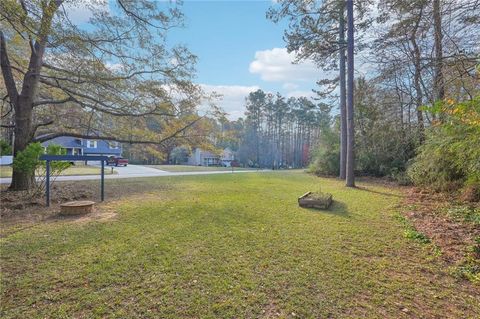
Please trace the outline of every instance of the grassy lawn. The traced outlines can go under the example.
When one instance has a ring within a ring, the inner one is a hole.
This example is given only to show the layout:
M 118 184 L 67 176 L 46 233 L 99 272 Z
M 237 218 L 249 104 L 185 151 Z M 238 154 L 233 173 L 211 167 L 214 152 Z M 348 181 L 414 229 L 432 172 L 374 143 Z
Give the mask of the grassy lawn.
M 145 165 L 147 166 L 166 171 L 171 172 L 186 172 L 209 171 L 231 171 L 232 167 L 226 167 L 208 166 L 210 167 L 203 166 L 181 165 Z M 236 171 L 241 170 L 252 170 L 249 168 L 245 168 L 235 167 L 232 169 L 236 170 Z
M 95 175 L 100 174 L 101 170 L 101 168 L 100 167 L 90 166 L 72 166 L 67 169 L 63 171 L 61 175 Z M 12 167 L 10 166 L 0 166 L 0 177 L 11 177 L 12 175 Z M 105 174 L 112 174 L 112 172 L 111 168 L 106 167 L 108 168 L 105 168 Z M 114 171 L 113 174 L 116 174 L 116 171 Z
M 37 224 L 1 238 L 1 318 L 409 318 L 478 318 L 480 314 L 480 288 L 467 282 L 457 280 L 448 274 L 448 270 L 432 252 L 432 247 L 404 238 L 404 225 L 395 218 L 395 206 L 400 201 L 399 191 L 368 184 L 360 184 L 364 189 L 348 189 L 338 180 L 316 178 L 297 171 L 271 173 L 168 177 L 108 181 L 108 183 L 125 183 L 125 188 L 140 185 L 147 188 L 147 193 L 137 194 L 101 205 L 99 209 L 117 212 L 117 216 L 109 220 L 95 221 L 56 220 Z M 320 184 L 323 191 L 333 193 L 335 202 L 330 211 L 317 211 L 299 208 L 295 198 L 309 190 L 317 190 Z

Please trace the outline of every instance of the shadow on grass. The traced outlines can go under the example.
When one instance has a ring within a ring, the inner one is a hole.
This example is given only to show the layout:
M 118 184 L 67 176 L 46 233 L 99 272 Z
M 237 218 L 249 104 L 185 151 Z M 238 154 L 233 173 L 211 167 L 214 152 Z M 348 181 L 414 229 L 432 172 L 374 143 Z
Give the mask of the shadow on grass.
M 333 215 L 346 218 L 350 218 L 350 215 L 348 211 L 347 207 L 344 203 L 334 200 L 333 201 L 331 205 L 328 209 L 322 209 L 308 208 L 300 207 L 313 213 L 326 214 Z
M 382 195 L 386 196 L 391 197 L 403 198 L 405 196 L 390 193 L 373 190 L 363 186 L 357 186 L 356 189 L 363 191 L 364 191 L 368 192 Z

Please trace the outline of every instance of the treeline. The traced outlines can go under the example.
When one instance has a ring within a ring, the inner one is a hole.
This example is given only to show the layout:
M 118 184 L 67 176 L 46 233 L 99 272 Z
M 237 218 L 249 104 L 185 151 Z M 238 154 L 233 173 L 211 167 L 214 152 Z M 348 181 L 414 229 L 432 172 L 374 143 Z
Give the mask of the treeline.
M 322 103 L 315 103 L 309 99 L 304 97 L 297 98 L 293 97 L 287 98 L 279 94 L 270 94 L 258 89 L 246 96 L 246 109 L 245 118 L 232 122 L 226 121 L 221 125 L 224 138 L 217 144 L 222 147 L 228 146 L 237 152 L 237 158 L 243 165 L 255 167 L 270 168 L 296 168 L 308 165 L 312 148 L 316 145 L 323 129 L 329 126 L 331 120 L 329 107 Z
M 401 115 L 395 103 L 388 104 L 387 101 L 393 97 L 391 92 L 382 87 L 376 80 L 368 80 L 360 78 L 355 81 L 354 97 L 355 101 L 355 114 L 354 118 L 355 136 L 355 175 L 367 175 L 380 177 L 389 176 L 398 179 L 404 179 L 404 174 L 410 159 L 416 155 L 416 148 L 420 145 L 422 138 L 420 129 L 414 113 L 406 108 L 405 114 Z M 311 171 L 320 175 L 338 176 L 339 172 L 340 144 L 340 119 L 338 115 L 331 127 L 324 131 L 312 155 Z
M 480 143 L 479 139 L 480 115 L 479 97 L 480 93 L 479 69 L 478 65 L 480 36 L 480 2 L 472 0 L 434 0 L 430 1 L 388 0 L 358 2 L 355 11 L 356 22 L 355 29 L 357 69 L 360 61 L 369 71 L 357 72 L 354 87 L 355 174 L 360 175 L 390 176 L 405 183 L 409 182 L 439 189 L 451 189 L 480 184 Z M 272 21 L 288 20 L 290 26 L 285 32 L 288 50 L 296 53 L 299 60 L 313 59 L 322 70 L 339 70 L 339 78 L 326 79 L 318 82 L 321 96 L 330 100 L 335 107 L 341 108 L 340 97 L 333 88 L 341 84 L 341 59 L 345 49 L 344 30 L 344 1 L 336 0 L 319 1 L 314 3 L 289 0 L 279 0 L 267 14 Z M 313 157 L 311 170 L 319 174 L 339 175 L 341 121 L 337 118 L 320 138 Z

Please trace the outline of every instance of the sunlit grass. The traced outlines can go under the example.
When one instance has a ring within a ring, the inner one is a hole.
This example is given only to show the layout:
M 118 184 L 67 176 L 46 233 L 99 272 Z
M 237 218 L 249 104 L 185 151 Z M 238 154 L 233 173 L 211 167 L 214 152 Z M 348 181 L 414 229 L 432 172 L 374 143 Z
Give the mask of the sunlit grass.
M 232 169 L 236 171 L 239 170 L 250 170 L 249 168 L 233 167 L 207 166 L 182 165 L 147 165 L 147 166 L 166 171 L 171 172 L 186 172 L 209 171 L 232 171 Z
M 399 191 L 361 183 L 362 189 L 345 188 L 342 181 L 312 177 L 297 171 L 259 174 L 234 174 L 149 178 L 127 181 L 149 186 L 149 193 L 105 204 L 119 213 L 116 219 L 101 222 L 77 223 L 70 221 L 40 224 L 1 239 L 2 286 L 2 318 L 233 318 L 367 318 L 432 317 L 475 318 L 480 312 L 478 290 L 467 283 L 455 281 L 439 261 L 428 257 L 429 252 L 420 243 L 405 238 L 403 224 L 395 218 L 395 205 L 401 200 Z M 322 191 L 333 194 L 335 201 L 329 212 L 298 208 L 297 197 L 309 190 L 317 190 L 320 184 Z

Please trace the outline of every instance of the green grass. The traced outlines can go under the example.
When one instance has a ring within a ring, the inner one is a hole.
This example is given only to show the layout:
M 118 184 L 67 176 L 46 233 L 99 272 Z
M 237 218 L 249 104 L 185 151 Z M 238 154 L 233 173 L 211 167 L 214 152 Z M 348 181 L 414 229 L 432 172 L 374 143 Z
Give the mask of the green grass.
M 431 240 L 424 234 L 418 231 L 417 230 L 409 220 L 405 217 L 399 214 L 394 216 L 396 217 L 395 218 L 401 222 L 404 226 L 405 227 L 404 231 L 404 235 L 405 237 L 423 244 L 427 244 L 431 243 Z
M 342 182 L 332 179 L 321 179 L 298 172 L 277 172 L 273 173 L 167 177 L 109 181 L 109 183 L 124 183 L 128 188 L 140 183 L 150 191 L 104 205 L 119 214 L 112 220 L 87 222 L 61 221 L 40 224 L 17 232 L 1 239 L 2 289 L 1 318 L 318 318 L 374 318 L 429 317 L 474 318 L 480 315 L 480 288 L 449 275 L 439 260 L 430 258 L 422 244 L 404 237 L 404 225 L 394 217 L 396 213 L 394 207 L 400 200 L 398 191 L 361 183 L 362 189 L 346 189 Z M 329 212 L 298 208 L 297 197 L 320 186 L 323 191 L 333 194 L 335 201 Z
M 230 167 L 226 167 L 210 166 L 208 167 L 204 166 L 182 165 L 145 165 L 147 166 L 166 171 L 171 172 L 186 172 L 209 171 L 230 171 L 233 169 Z M 250 168 L 246 168 L 235 167 L 233 168 L 235 171 L 242 170 L 251 170 Z
M 480 207 L 455 206 L 453 206 L 447 209 L 447 215 L 454 219 L 455 220 L 462 222 L 473 223 L 477 225 L 480 225 Z
M 82 165 L 78 166 L 71 166 L 61 173 L 61 175 L 69 176 L 78 175 L 95 175 L 100 174 L 101 170 L 99 167 L 91 166 L 85 166 Z M 7 177 L 11 177 L 12 175 L 12 167 L 10 166 L 0 166 L 0 177 L 2 178 Z M 111 168 L 106 167 L 108 168 L 105 168 L 105 175 L 112 174 L 112 172 Z M 113 171 L 113 175 L 114 174 L 118 173 L 115 171 Z

